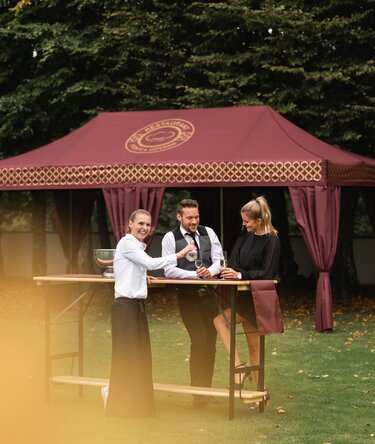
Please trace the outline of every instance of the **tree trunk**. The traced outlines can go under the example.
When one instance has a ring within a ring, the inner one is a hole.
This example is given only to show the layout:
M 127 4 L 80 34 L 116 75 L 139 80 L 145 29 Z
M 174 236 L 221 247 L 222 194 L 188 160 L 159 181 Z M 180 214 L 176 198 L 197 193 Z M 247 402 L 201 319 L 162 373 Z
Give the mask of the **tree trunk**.
M 353 243 L 355 212 L 359 196 L 359 188 L 352 188 L 342 187 L 341 192 L 340 221 L 337 251 L 332 269 L 331 278 L 333 290 L 339 297 L 352 296 L 357 296 L 360 291 L 360 287 L 354 257 Z
M 108 249 L 112 248 L 108 225 L 107 215 L 105 203 L 103 195 L 102 190 L 99 190 L 97 194 L 96 204 L 97 214 L 98 229 L 99 233 L 100 244 L 100 248 Z
M 32 271 L 33 275 L 45 275 L 47 271 L 47 266 L 46 227 L 46 212 L 47 208 L 46 191 L 31 191 L 32 209 L 32 225 L 33 235 L 32 258 Z

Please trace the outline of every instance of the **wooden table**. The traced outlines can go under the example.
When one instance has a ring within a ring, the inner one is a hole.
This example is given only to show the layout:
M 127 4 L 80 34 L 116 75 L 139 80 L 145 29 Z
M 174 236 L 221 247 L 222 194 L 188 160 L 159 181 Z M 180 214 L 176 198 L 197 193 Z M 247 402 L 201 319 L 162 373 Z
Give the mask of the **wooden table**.
M 43 286 L 45 293 L 45 388 L 46 398 L 49 402 L 50 397 L 51 383 L 64 383 L 75 384 L 79 386 L 79 393 L 81 397 L 83 385 L 90 385 L 103 386 L 108 384 L 108 379 L 83 377 L 83 323 L 84 315 L 93 295 L 91 295 L 84 306 L 84 300 L 87 295 L 86 291 L 81 293 L 51 320 L 51 302 L 54 284 L 74 284 L 79 287 L 83 284 L 113 284 L 115 279 L 104 278 L 100 275 L 51 275 L 49 276 L 37 276 L 33 278 L 38 286 Z M 234 288 L 231 299 L 231 314 L 230 327 L 231 331 L 229 377 L 229 389 L 194 387 L 169 384 L 160 384 L 154 383 L 154 389 L 179 393 L 189 393 L 199 395 L 209 395 L 229 397 L 229 419 L 234 419 L 234 399 L 239 397 L 250 401 L 259 402 L 259 412 L 264 412 L 264 397 L 266 393 L 264 389 L 265 345 L 265 337 L 260 335 L 260 361 L 258 366 L 250 366 L 251 370 L 259 370 L 258 386 L 256 391 L 243 390 L 240 392 L 234 389 L 235 373 L 240 373 L 244 369 L 235 369 L 236 324 L 235 319 L 237 295 L 238 291 L 248 291 L 250 298 L 251 281 L 215 279 L 175 279 L 157 278 L 151 281 L 149 287 L 154 288 L 170 285 L 196 285 L 219 286 L 230 286 Z M 51 354 L 51 326 L 65 313 L 75 306 L 79 308 L 77 321 L 78 350 L 72 352 L 55 354 Z M 78 376 L 66 375 L 52 376 L 52 361 L 72 357 L 78 357 Z

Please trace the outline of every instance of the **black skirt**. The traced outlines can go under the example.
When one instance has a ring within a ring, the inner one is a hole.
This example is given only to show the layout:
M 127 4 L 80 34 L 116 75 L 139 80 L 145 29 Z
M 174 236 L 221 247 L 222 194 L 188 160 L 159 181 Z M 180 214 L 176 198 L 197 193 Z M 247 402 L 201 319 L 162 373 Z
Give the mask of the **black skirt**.
M 249 292 L 239 292 L 237 296 L 237 303 L 236 312 L 248 321 L 254 328 L 254 334 L 257 330 L 257 324 L 255 310 L 252 296 L 250 290 Z
M 112 359 L 109 392 L 106 407 L 106 415 L 111 416 L 116 416 L 134 418 L 140 418 L 155 415 L 155 407 L 152 374 L 152 361 L 148 323 L 143 299 L 133 299 L 121 297 L 115 299 L 112 306 Z

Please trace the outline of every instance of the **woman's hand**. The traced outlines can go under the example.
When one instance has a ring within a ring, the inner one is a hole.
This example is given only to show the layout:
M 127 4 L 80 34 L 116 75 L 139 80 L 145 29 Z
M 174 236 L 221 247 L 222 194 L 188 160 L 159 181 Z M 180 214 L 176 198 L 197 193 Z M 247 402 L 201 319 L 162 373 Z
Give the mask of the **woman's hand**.
M 223 277 L 225 279 L 238 279 L 238 272 L 232 269 L 233 268 L 226 267 L 221 270 L 221 277 Z
M 192 243 L 187 244 L 187 246 L 181 250 L 176 254 L 177 259 L 182 259 L 180 258 L 185 257 L 188 252 L 192 250 L 196 250 L 196 246 L 195 246 L 194 242 L 190 242 Z

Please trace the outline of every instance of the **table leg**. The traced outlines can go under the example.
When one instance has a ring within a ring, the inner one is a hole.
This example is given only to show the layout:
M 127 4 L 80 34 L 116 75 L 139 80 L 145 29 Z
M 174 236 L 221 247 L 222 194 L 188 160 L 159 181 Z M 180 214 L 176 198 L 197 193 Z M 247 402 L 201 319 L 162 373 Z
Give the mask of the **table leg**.
M 48 284 L 44 289 L 45 295 L 44 294 L 45 300 L 45 360 L 45 396 L 46 402 L 50 402 L 51 382 L 51 349 L 50 351 L 51 343 L 51 333 L 50 328 L 51 324 L 50 309 L 50 289 Z
M 260 343 L 259 364 L 258 388 L 259 391 L 264 391 L 264 383 L 265 377 L 264 373 L 265 367 L 265 336 L 260 334 L 259 339 Z M 265 401 L 261 401 L 259 405 L 259 412 L 262 413 L 264 412 Z
M 234 420 L 234 386 L 235 364 L 235 357 L 236 335 L 236 317 L 237 295 L 237 288 L 235 287 L 232 294 L 231 303 L 231 308 L 230 341 L 230 365 L 229 378 L 230 376 L 229 385 L 229 420 Z
M 84 369 L 83 350 L 83 318 L 84 314 L 83 297 L 80 301 L 79 305 L 78 320 L 78 374 L 79 376 L 83 376 Z M 79 396 L 82 397 L 83 395 L 83 387 L 84 386 L 80 385 L 78 390 L 79 392 Z
M 83 325 L 84 315 L 87 307 L 84 306 L 84 300 L 83 300 L 87 293 L 86 292 L 79 295 L 72 303 L 68 305 L 55 316 L 52 316 L 52 292 L 53 286 L 47 284 L 43 289 L 45 293 L 44 295 L 45 301 L 45 383 L 45 396 L 46 402 L 50 401 L 52 375 L 52 364 L 54 360 L 69 358 L 78 358 L 78 375 L 83 377 L 84 369 L 84 353 L 83 349 L 84 341 L 84 334 Z M 51 338 L 52 337 L 51 326 L 59 323 L 55 322 L 75 305 L 78 307 L 77 321 L 77 330 L 78 350 L 72 352 L 51 354 Z M 83 397 L 83 386 L 79 385 L 78 390 L 79 396 Z M 78 289 L 78 295 L 80 292 L 78 287 Z

